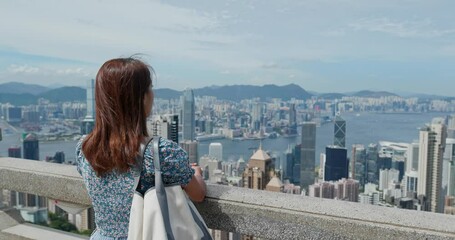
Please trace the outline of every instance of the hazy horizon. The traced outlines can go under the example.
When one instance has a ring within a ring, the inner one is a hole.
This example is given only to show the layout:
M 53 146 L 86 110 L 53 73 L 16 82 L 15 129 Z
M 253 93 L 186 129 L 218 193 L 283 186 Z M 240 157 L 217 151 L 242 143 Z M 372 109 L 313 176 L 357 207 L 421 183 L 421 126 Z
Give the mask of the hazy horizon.
M 344 0 L 334 1 L 237 1 L 176 1 L 140 0 L 133 3 L 122 1 L 80 1 L 72 3 L 50 0 L 37 2 L 20 0 L 7 0 L 0 3 L 1 36 L 0 43 L 0 83 L 19 82 L 51 86 L 58 84 L 84 87 L 87 79 L 93 78 L 103 62 L 111 58 L 129 56 L 136 53 L 143 53 L 142 58 L 155 68 L 158 78 L 156 87 L 181 90 L 187 87 L 197 88 L 215 85 L 255 85 L 274 84 L 279 86 L 294 83 L 309 91 L 321 93 L 346 93 L 364 90 L 385 91 L 401 94 L 408 93 L 455 96 L 455 17 L 452 11 L 455 7 L 455 2 L 446 0 L 433 2 L 420 0 L 382 1 L 381 2 Z

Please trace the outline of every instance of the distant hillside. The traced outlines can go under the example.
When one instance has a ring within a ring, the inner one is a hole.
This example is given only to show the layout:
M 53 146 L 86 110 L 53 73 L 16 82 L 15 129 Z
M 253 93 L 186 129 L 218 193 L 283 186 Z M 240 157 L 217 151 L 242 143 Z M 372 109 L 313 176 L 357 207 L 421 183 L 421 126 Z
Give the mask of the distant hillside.
M 45 92 L 49 90 L 49 88 L 40 85 L 32 84 L 28 84 L 16 82 L 10 82 L 6 83 L 0 84 L 0 93 L 18 94 L 22 94 L 26 93 L 34 95 L 37 95 Z
M 284 100 L 290 100 L 291 98 L 302 99 L 307 99 L 313 96 L 299 86 L 295 84 L 290 84 L 285 86 L 269 85 L 260 86 L 246 85 L 238 85 L 215 87 L 207 87 L 199 89 L 194 90 L 196 96 L 215 96 L 220 99 L 230 100 L 235 101 L 239 101 L 245 99 L 256 98 L 260 98 L 263 100 L 270 98 L 280 98 Z
M 179 99 L 182 94 L 182 92 L 166 88 L 162 88 L 164 89 L 156 89 L 154 90 L 154 94 L 156 98 L 169 99 Z
M 337 93 L 323 93 L 325 94 L 321 94 L 317 95 L 319 98 L 332 100 L 336 99 L 340 99 L 345 96 L 346 96 L 345 94 Z
M 353 96 L 360 97 L 364 97 L 377 98 L 389 96 L 399 96 L 396 94 L 384 91 L 377 91 L 363 90 L 365 91 L 360 91 L 353 94 L 351 95 Z
M 270 98 L 281 98 L 285 100 L 290 100 L 291 98 L 302 99 L 307 99 L 313 96 L 299 86 L 294 84 L 293 84 L 283 86 L 269 85 L 260 86 L 246 85 L 218 86 L 213 86 L 196 89 L 193 89 L 195 96 L 215 96 L 219 99 L 235 101 L 239 101 L 245 99 L 256 98 L 260 98 L 264 100 Z M 155 97 L 167 99 L 178 98 L 182 95 L 182 91 L 177 91 L 170 89 L 155 89 Z
M 14 105 L 24 105 L 37 104 L 38 98 L 44 98 L 49 100 L 52 102 L 80 101 L 86 101 L 86 90 L 82 88 L 78 87 L 62 87 L 60 88 L 52 89 L 40 94 L 36 94 L 36 95 L 28 93 L 0 93 L 0 103 L 6 103 L 8 102 Z
M 44 98 L 49 100 L 52 102 L 56 102 L 77 101 L 86 101 L 86 89 L 84 89 L 80 87 L 60 87 L 62 88 L 58 88 L 50 90 L 38 96 L 40 98 Z
M 18 94 L 6 93 L 0 93 L 0 103 L 10 103 L 17 106 L 25 105 L 36 104 L 38 99 L 37 96 L 27 93 Z

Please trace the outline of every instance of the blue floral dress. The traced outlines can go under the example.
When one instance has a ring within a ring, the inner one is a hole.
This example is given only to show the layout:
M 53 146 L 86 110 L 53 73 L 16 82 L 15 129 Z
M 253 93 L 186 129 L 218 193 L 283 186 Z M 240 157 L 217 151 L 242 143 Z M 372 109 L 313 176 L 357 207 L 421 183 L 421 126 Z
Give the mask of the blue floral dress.
M 139 172 L 131 169 L 124 173 L 114 172 L 109 173 L 99 178 L 85 157 L 81 149 L 84 136 L 78 143 L 76 149 L 76 154 L 77 168 L 83 179 L 94 208 L 95 216 L 95 221 L 97 228 L 91 238 L 97 240 L 127 240 L 130 210 L 134 192 L 134 178 Z M 184 186 L 188 184 L 194 174 L 194 170 L 190 166 L 187 153 L 175 143 L 167 139 L 161 138 L 159 144 L 161 170 L 164 184 L 180 184 Z M 146 149 L 138 189 L 142 193 L 146 192 L 149 188 L 154 187 L 154 183 L 153 144 L 150 143 Z

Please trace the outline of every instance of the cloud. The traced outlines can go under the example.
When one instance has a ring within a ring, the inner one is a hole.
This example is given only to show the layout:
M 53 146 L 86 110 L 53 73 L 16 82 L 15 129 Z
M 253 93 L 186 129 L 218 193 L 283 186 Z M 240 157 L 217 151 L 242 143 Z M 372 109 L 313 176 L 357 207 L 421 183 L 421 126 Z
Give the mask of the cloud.
M 26 65 L 18 65 L 12 64 L 8 67 L 8 71 L 15 74 L 35 74 L 39 72 L 40 72 L 40 69 L 38 67 L 34 67 Z
M 261 68 L 268 69 L 273 69 L 280 68 L 280 65 L 274 62 L 269 62 L 271 63 L 265 63 L 261 65 Z
M 358 31 L 363 31 L 384 33 L 399 37 L 417 37 L 426 38 L 441 37 L 455 33 L 455 28 L 451 29 L 438 29 L 434 26 L 433 22 L 429 19 L 417 20 L 406 20 L 402 21 L 396 20 L 392 20 L 386 17 L 382 17 L 384 18 L 361 19 L 354 23 L 348 24 L 352 29 Z

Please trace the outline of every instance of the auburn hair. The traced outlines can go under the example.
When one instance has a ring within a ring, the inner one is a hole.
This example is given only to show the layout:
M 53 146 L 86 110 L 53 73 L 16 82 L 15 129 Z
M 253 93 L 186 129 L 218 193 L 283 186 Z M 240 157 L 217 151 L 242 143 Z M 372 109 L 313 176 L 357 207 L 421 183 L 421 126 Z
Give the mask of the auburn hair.
M 151 90 L 153 69 L 148 65 L 140 60 L 133 58 L 119 58 L 110 60 L 104 63 L 99 70 L 96 77 L 95 90 L 95 101 L 96 111 L 95 124 L 93 130 L 84 140 L 82 147 L 84 155 L 93 168 L 97 175 L 100 176 L 112 171 L 125 172 L 131 167 L 136 164 L 136 157 L 142 141 L 144 137 L 148 136 L 146 121 L 147 117 L 144 105 L 144 98 L 150 88 Z

